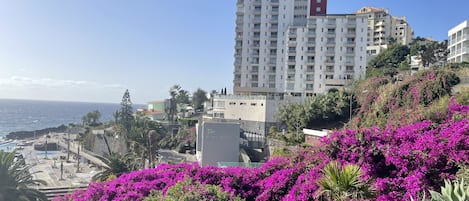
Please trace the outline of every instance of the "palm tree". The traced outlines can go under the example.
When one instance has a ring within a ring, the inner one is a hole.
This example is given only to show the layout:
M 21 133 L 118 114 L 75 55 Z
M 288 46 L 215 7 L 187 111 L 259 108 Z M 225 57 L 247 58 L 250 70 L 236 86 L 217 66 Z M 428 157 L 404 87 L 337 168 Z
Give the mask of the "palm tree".
M 118 177 L 124 173 L 130 172 L 136 170 L 135 165 L 134 161 L 133 163 L 134 156 L 132 153 L 128 153 L 124 155 L 122 155 L 117 153 L 113 153 L 108 156 L 109 157 L 95 156 L 99 159 L 104 162 L 106 166 L 105 165 L 104 170 L 98 173 L 91 178 L 95 181 L 96 181 L 100 182 L 105 181 L 114 176 Z
M 370 198 L 374 195 L 370 189 L 370 185 L 368 181 L 361 181 L 359 177 L 362 177 L 362 172 L 359 166 L 353 164 L 349 164 L 342 167 L 339 162 L 333 161 L 326 165 L 323 170 L 323 176 L 317 183 L 320 187 L 320 188 L 317 194 L 317 198 L 322 198 L 326 200 L 339 200 L 337 201 L 345 200 L 349 198 Z
M 20 158 L 15 158 L 16 151 L 8 153 L 1 151 L 0 152 L 0 200 L 8 200 L 29 201 L 38 200 L 43 201 L 47 201 L 46 195 L 37 190 L 29 187 L 40 184 L 46 184 L 46 182 L 41 180 L 34 180 L 32 175 L 30 172 L 30 166 L 25 163 L 24 159 Z

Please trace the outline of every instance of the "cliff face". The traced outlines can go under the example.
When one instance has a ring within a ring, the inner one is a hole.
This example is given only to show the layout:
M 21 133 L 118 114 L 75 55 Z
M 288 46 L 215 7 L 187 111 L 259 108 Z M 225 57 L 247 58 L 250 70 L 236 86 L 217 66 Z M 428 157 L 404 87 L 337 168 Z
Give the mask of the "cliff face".
M 13 132 L 9 133 L 6 137 L 6 139 L 18 139 L 18 140 L 35 137 L 36 136 L 37 137 L 45 135 L 49 133 L 57 132 L 58 133 L 65 132 L 68 127 L 64 125 L 59 125 L 61 126 L 55 127 L 47 128 L 39 130 L 31 131 L 21 131 Z
M 113 135 L 101 134 L 93 134 L 89 133 L 85 138 L 85 147 L 89 150 L 99 155 L 104 156 L 109 154 L 107 143 L 108 144 L 111 151 L 111 152 L 116 153 L 127 153 L 127 147 L 125 141 L 121 138 L 116 138 L 111 136 Z

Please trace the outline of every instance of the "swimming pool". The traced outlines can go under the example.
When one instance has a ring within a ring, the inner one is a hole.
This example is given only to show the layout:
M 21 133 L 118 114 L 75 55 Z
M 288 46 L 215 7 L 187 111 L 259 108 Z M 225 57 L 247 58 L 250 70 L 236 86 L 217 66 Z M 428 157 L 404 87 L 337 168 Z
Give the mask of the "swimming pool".
M 10 152 L 14 150 L 16 148 L 18 143 L 16 142 L 0 142 L 0 150 L 7 151 L 5 152 Z

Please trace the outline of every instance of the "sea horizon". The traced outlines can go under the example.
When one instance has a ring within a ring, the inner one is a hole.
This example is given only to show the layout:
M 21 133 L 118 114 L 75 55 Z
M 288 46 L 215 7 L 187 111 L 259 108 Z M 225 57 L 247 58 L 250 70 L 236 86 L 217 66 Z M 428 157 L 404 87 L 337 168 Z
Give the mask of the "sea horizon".
M 106 103 L 92 102 L 68 101 L 46 100 L 14 99 L 1 98 L 0 101 L 0 137 L 3 137 L 12 132 L 21 131 L 31 131 L 63 125 L 67 125 L 71 123 L 78 124 L 82 123 L 81 118 L 89 112 L 97 110 L 100 111 L 101 115 L 100 122 L 106 122 L 113 119 L 113 113 L 121 109 L 120 103 Z M 134 110 L 145 107 L 141 104 L 133 104 Z

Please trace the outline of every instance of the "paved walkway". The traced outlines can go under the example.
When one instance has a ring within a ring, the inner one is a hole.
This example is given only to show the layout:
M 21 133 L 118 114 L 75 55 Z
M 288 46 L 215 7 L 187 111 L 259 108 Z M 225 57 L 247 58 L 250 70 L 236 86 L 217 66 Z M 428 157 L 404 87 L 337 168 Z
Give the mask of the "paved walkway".
M 83 151 L 83 149 L 80 149 L 80 156 L 85 158 L 88 160 L 92 163 L 102 167 L 107 167 L 107 165 L 99 159 L 96 157 Z M 71 142 L 70 145 L 70 152 L 75 153 L 73 154 L 78 154 L 78 144 L 74 142 Z M 61 140 L 57 142 L 58 145 L 66 150 L 67 150 L 67 143 L 63 140 Z
M 24 149 L 19 151 L 24 157 L 27 164 L 31 165 L 31 172 L 34 178 L 46 181 L 47 183 L 46 187 L 69 186 L 81 186 L 88 185 L 93 175 L 99 172 L 97 168 L 85 163 L 80 163 L 80 169 L 77 174 L 77 161 L 71 158 L 70 162 L 63 161 L 62 163 L 59 157 L 66 157 L 66 152 L 56 151 L 50 151 L 46 158 L 42 151 L 36 151 L 31 144 L 30 146 L 24 146 Z M 61 163 L 63 164 L 63 169 L 63 173 L 61 173 Z M 41 140 L 36 140 L 36 143 L 40 141 Z

